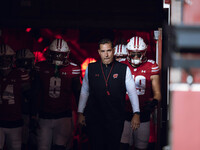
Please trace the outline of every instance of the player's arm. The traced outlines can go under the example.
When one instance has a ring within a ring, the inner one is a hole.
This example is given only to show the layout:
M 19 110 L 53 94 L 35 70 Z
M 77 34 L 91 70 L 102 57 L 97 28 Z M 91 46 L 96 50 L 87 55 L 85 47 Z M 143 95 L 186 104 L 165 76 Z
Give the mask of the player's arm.
M 78 107 L 78 114 L 79 112 L 78 119 L 78 123 L 82 125 L 86 125 L 85 122 L 85 116 L 83 115 L 84 109 L 85 109 L 89 94 L 89 89 L 88 74 L 88 67 L 85 72 L 85 74 L 82 85 L 80 95 Z
M 72 89 L 73 93 L 72 104 L 72 118 L 73 130 L 73 134 L 75 135 L 77 128 L 78 121 L 77 119 L 78 117 L 77 110 L 79 99 L 81 87 L 80 76 L 80 71 L 78 75 L 77 73 L 77 76 L 73 77 L 72 80 Z
M 149 78 L 151 78 L 152 84 L 153 96 L 153 100 L 149 101 L 148 102 L 146 106 L 145 105 L 145 110 L 150 112 L 157 106 L 161 99 L 160 83 L 159 75 L 153 75 Z
M 39 94 L 42 89 L 43 89 L 41 85 L 39 74 L 39 72 L 35 70 L 33 70 L 33 77 L 32 86 L 31 84 L 32 97 L 30 103 L 30 121 L 29 125 L 30 131 L 31 132 L 35 134 L 37 133 L 37 128 L 39 128 L 38 118 L 39 106 Z
M 31 82 L 30 77 L 28 73 L 29 72 L 23 71 L 20 70 L 20 74 L 21 84 L 21 91 L 23 96 L 29 101 L 30 101 L 32 96 L 31 87 Z
M 35 118 L 37 115 L 39 110 L 38 106 L 39 108 L 39 94 L 42 89 L 42 86 L 40 80 L 39 74 L 36 70 L 34 73 L 34 78 L 32 82 L 32 89 L 33 97 L 32 97 L 30 105 L 31 105 L 31 117 Z
M 77 76 L 73 78 L 72 81 L 72 89 L 75 99 L 76 103 L 75 101 L 76 105 L 76 107 L 79 102 L 80 91 L 81 89 L 80 76 Z
M 139 128 L 140 124 L 140 114 L 139 101 L 135 86 L 135 83 L 132 77 L 131 71 L 130 70 L 128 66 L 127 65 L 126 75 L 126 79 L 125 83 L 126 85 L 126 89 L 128 93 L 129 98 L 132 106 L 133 112 L 133 116 L 131 122 L 131 126 L 133 130 L 137 130 L 135 129 Z
M 160 83 L 160 79 L 159 75 L 152 75 L 151 78 L 152 83 L 153 95 L 153 99 L 155 99 L 159 101 L 161 100 L 161 96 Z
M 33 88 L 33 85 L 35 85 L 36 82 L 31 82 L 31 80 L 29 74 L 27 72 L 23 72 L 21 75 L 21 82 L 22 80 L 21 88 L 23 96 L 28 100 L 30 105 L 29 106 L 30 112 L 29 116 L 30 114 L 30 124 L 29 122 L 30 131 L 34 133 L 35 134 L 36 134 L 36 130 L 38 126 L 38 124 L 36 114 L 37 111 L 36 110 L 35 95 L 36 97 L 35 88 Z M 35 83 L 32 85 L 31 83 Z
M 126 83 L 126 89 L 128 93 L 129 98 L 132 106 L 133 112 L 133 113 L 138 112 L 140 112 L 139 103 L 139 101 L 135 85 L 135 83 L 130 70 L 128 66 L 127 68 L 126 75 L 125 85 Z

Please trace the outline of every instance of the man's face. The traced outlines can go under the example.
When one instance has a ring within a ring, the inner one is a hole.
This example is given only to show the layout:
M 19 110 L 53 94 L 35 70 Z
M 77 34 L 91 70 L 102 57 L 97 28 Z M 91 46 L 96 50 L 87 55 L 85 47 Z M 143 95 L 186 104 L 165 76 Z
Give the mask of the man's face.
M 114 49 L 112 47 L 111 43 L 107 43 L 103 44 L 100 44 L 100 50 L 99 48 L 98 52 L 101 58 L 103 64 L 107 65 L 111 63 L 113 61 L 114 53 Z

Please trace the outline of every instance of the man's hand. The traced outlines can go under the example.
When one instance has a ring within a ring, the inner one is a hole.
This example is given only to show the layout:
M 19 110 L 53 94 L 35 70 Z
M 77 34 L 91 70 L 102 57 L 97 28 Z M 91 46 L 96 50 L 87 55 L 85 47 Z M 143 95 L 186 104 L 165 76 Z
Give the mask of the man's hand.
M 86 126 L 85 120 L 85 116 L 81 113 L 78 113 L 78 123 L 81 125 Z
M 139 128 L 140 126 L 140 115 L 138 114 L 134 114 L 131 121 L 131 126 L 133 130 L 135 130 Z

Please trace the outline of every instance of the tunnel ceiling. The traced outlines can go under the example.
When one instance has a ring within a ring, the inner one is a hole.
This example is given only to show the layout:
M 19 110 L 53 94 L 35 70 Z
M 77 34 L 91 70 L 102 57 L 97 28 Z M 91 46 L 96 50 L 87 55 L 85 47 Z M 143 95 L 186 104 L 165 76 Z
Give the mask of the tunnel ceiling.
M 0 15 L 1 27 L 28 27 L 26 26 L 35 27 L 55 27 L 78 28 L 106 28 L 129 29 L 148 29 L 157 28 L 162 26 L 163 18 L 162 0 L 117 0 L 113 1 L 105 0 L 5 0 L 0 2 Z

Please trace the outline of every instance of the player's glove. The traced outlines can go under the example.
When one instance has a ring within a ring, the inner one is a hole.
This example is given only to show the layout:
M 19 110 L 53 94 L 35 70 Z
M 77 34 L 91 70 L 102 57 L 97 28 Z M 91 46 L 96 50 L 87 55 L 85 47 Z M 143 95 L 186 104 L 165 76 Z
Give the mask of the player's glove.
M 144 107 L 144 111 L 151 112 L 154 110 L 155 106 L 159 105 L 158 104 L 158 100 L 156 99 L 154 99 L 151 101 L 146 102 L 146 105 Z
M 154 110 L 155 106 L 157 106 L 158 102 L 158 100 L 154 99 L 151 101 L 147 101 L 145 107 L 144 105 L 143 111 L 142 111 L 140 116 L 141 122 L 145 122 L 150 120 L 150 115 L 153 110 Z

